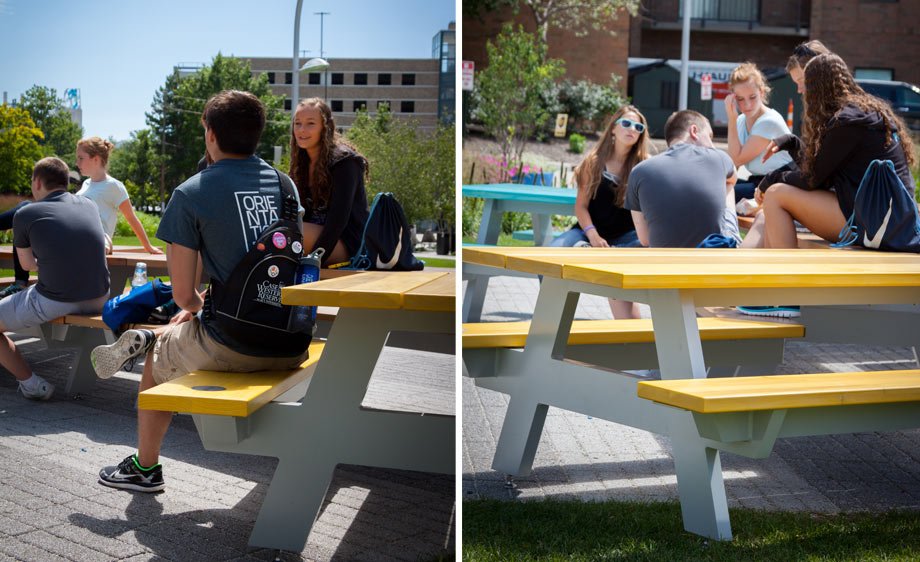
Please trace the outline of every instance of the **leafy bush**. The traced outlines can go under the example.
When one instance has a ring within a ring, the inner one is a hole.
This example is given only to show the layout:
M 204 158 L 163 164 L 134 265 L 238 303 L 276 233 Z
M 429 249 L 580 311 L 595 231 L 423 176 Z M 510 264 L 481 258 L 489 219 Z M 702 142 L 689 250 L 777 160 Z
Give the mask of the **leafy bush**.
M 569 80 L 563 81 L 559 88 L 559 102 L 563 109 L 569 116 L 570 127 L 573 131 L 585 133 L 592 133 L 600 127 L 604 119 L 616 111 L 627 101 L 622 95 L 617 87 L 619 77 L 611 74 L 611 82 L 607 85 L 597 84 L 587 80 L 582 80 L 575 82 Z
M 369 198 L 380 192 L 392 192 L 402 205 L 408 221 L 414 224 L 426 219 L 434 219 L 443 224 L 453 225 L 455 215 L 455 145 L 453 125 L 440 125 L 435 132 L 426 132 L 419 129 L 415 123 L 393 119 L 388 109 L 382 106 L 373 117 L 361 110 L 346 136 L 369 161 L 369 176 L 367 187 Z
M 149 214 L 136 210 L 134 211 L 137 216 L 149 238 L 152 240 L 154 238 L 160 222 L 160 217 L 155 215 Z M 134 236 L 134 233 L 124 216 L 119 211 L 114 236 Z
M 574 133 L 569 136 L 569 151 L 576 154 L 582 154 L 584 151 L 586 142 L 586 138 L 580 134 Z

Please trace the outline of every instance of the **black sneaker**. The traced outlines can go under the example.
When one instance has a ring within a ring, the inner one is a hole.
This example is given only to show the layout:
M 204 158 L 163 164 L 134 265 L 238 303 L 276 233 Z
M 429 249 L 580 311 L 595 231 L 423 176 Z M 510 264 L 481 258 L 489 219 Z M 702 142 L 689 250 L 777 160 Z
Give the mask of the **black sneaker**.
M 126 458 L 117 466 L 109 466 L 102 469 L 99 474 L 99 482 L 103 485 L 110 487 L 150 493 L 163 490 L 165 486 L 163 478 L 161 465 L 157 464 L 149 469 L 142 469 L 136 460 L 136 456 L 132 454 Z
M 98 377 L 104 379 L 110 378 L 126 364 L 130 359 L 142 356 L 153 346 L 156 338 L 152 331 L 141 329 L 132 329 L 124 332 L 114 344 L 95 347 L 91 353 L 91 362 Z

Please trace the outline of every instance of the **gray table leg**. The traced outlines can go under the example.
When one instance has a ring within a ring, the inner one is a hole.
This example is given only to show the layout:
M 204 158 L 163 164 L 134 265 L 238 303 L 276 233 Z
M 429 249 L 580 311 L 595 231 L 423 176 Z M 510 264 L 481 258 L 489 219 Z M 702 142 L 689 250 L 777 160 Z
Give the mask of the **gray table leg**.
M 390 331 L 452 332 L 454 314 L 341 308 L 332 326 L 329 341 L 313 375 L 302 403 L 272 403 L 259 410 L 247 420 L 195 420 L 206 449 L 279 457 L 279 463 L 250 538 L 250 546 L 301 551 L 323 502 L 335 465 L 342 463 L 402 469 L 452 473 L 454 469 L 454 443 L 455 421 L 453 416 L 383 411 L 361 407 L 376 362 Z
M 488 287 L 489 277 L 482 275 L 474 275 L 467 278 L 467 284 L 464 292 L 462 304 L 462 322 L 480 322 L 485 297 Z
M 70 366 L 66 388 L 66 392 L 70 397 L 90 393 L 98 378 L 91 364 L 91 351 L 97 346 L 112 343 L 114 339 L 111 333 L 107 330 L 74 326 L 63 326 L 47 325 L 50 329 L 45 337 L 46 345 L 50 348 L 77 348 Z
M 477 238 L 477 243 L 488 245 L 496 245 L 501 231 L 501 225 L 504 212 L 500 210 L 498 201 L 493 199 L 485 199 L 484 206 Z
M 532 213 L 532 220 L 534 235 L 534 246 L 548 246 L 554 240 L 551 222 L 551 215 L 542 213 Z
M 731 536 L 726 496 L 718 450 L 704 447 L 696 431 L 695 425 L 689 413 L 675 410 L 671 414 L 670 432 L 679 493 L 685 529 L 697 534 L 720 540 L 729 540 Z M 653 294 L 650 302 L 658 356 L 662 379 L 704 378 L 706 374 L 693 298 L 675 290 Z
M 513 476 L 527 476 L 531 471 L 548 408 L 546 404 L 536 402 L 541 392 L 541 370 L 554 369 L 553 355 L 558 343 L 566 341 L 578 299 L 578 294 L 566 292 L 563 282 L 557 279 L 546 278 L 541 286 L 526 346 L 521 356 L 521 366 L 515 370 L 515 380 L 508 383 L 513 386 L 509 406 L 500 433 L 492 468 Z

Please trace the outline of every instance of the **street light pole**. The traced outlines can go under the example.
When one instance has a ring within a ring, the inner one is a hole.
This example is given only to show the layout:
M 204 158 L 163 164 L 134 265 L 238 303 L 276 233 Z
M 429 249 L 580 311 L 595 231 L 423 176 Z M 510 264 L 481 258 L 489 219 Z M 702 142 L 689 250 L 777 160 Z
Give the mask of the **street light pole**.
M 325 58 L 323 46 L 324 28 L 324 15 L 331 15 L 327 12 L 317 12 L 313 15 L 319 15 L 321 19 L 321 30 L 320 39 L 321 43 L 320 48 L 320 58 L 323 59 Z M 328 75 L 327 70 L 323 70 L 324 94 L 324 101 L 327 101 L 328 95 Z
M 303 0 L 297 0 L 294 22 L 293 62 L 292 67 L 292 84 L 291 109 L 292 113 L 299 101 L 299 46 L 300 22 Z

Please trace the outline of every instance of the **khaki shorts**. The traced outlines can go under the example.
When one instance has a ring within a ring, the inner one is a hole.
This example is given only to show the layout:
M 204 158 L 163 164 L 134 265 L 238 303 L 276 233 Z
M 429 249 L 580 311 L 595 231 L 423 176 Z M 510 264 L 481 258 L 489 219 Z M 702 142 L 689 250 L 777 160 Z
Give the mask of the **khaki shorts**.
M 245 372 L 292 369 L 300 365 L 307 357 L 307 352 L 298 357 L 257 357 L 239 353 L 215 341 L 209 336 L 197 317 L 193 317 L 190 321 L 168 327 L 165 332 L 159 335 L 153 350 L 153 378 L 156 383 L 160 384 L 197 370 L 207 370 L 231 372 Z

